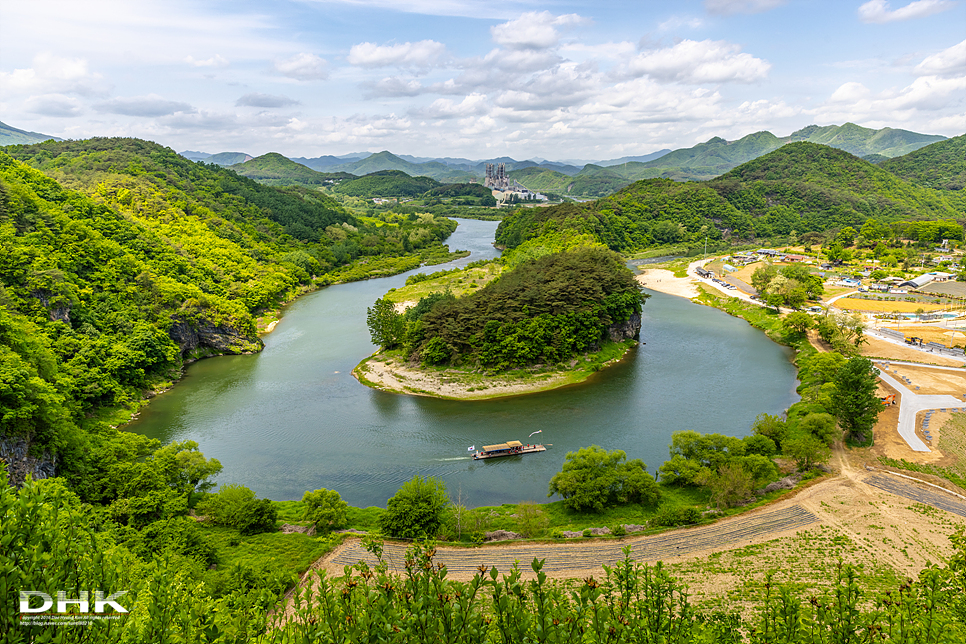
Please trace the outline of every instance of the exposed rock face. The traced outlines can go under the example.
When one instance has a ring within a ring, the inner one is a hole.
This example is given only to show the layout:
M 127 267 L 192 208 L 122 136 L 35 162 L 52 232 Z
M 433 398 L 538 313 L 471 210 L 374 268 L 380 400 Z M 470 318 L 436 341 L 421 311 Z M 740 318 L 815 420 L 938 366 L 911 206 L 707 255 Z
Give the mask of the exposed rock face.
M 188 321 L 174 318 L 174 322 L 169 330 L 169 335 L 179 346 L 182 357 L 188 362 L 211 355 L 251 353 L 260 351 L 264 346 L 262 341 L 256 336 L 248 336 L 231 327 L 216 326 L 205 320 Z
M 53 321 L 62 321 L 69 325 L 70 321 L 69 315 L 70 311 L 70 304 L 62 298 L 54 297 L 54 294 L 46 289 L 37 289 L 30 294 L 34 297 L 37 298 L 48 311 L 50 320 Z M 52 303 L 55 299 L 56 303 Z
M 525 537 L 520 534 L 509 531 L 501 530 L 490 532 L 486 532 L 484 535 L 484 542 L 509 540 L 514 539 L 521 539 Z
M 628 319 L 623 322 L 610 325 L 607 330 L 608 335 L 611 341 L 616 342 L 620 342 L 630 339 L 639 339 L 642 322 L 640 313 L 634 313 Z
M 39 458 L 29 455 L 30 442 L 23 437 L 12 437 L 0 436 L 0 458 L 5 464 L 9 483 L 17 487 L 22 486 L 28 474 L 35 480 L 50 478 L 56 476 L 57 457 L 46 452 Z

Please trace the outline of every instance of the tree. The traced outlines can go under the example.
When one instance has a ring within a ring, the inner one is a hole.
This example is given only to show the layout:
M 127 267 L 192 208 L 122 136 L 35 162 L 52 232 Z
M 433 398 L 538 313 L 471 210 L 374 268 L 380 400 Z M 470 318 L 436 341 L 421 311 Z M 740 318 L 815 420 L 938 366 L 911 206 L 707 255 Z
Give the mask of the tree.
M 347 522 L 347 514 L 348 504 L 342 500 L 338 491 L 322 488 L 314 491 L 307 491 L 303 494 L 302 501 L 304 507 L 303 514 L 303 519 L 312 521 L 315 525 L 317 530 L 326 533 L 333 529 L 337 529 L 345 526 Z
M 787 440 L 785 446 L 785 454 L 795 460 L 799 470 L 804 471 L 812 468 L 815 464 L 827 461 L 831 453 L 830 449 L 827 445 L 817 438 L 809 435 Z
M 765 291 L 771 282 L 778 274 L 778 268 L 770 264 L 766 264 L 756 269 L 753 273 L 751 279 L 751 283 L 754 288 L 761 293 Z
M 564 506 L 575 511 L 603 512 L 607 507 L 623 503 L 653 504 L 658 501 L 660 494 L 656 481 L 646 470 L 646 466 L 639 458 L 626 462 L 626 453 L 621 450 L 607 451 L 595 445 L 567 453 L 561 472 L 554 475 L 549 484 L 548 497 L 558 493 L 565 499 Z
M 404 316 L 397 311 L 394 303 L 384 297 L 376 300 L 373 306 L 367 309 L 367 323 L 371 336 L 372 342 L 384 349 L 393 348 L 402 342 L 405 329 Z
M 222 471 L 223 467 L 216 458 L 206 459 L 203 453 L 198 450 L 198 443 L 190 440 L 180 442 L 173 442 L 156 451 L 152 456 L 152 460 L 159 464 L 166 472 L 171 486 L 192 493 L 196 491 L 201 492 L 208 490 L 215 485 L 210 479 Z
M 752 430 L 753 434 L 766 437 L 772 440 L 778 446 L 782 445 L 787 436 L 788 432 L 786 421 L 779 416 L 762 413 L 757 416 L 755 421 L 752 426 Z
M 836 438 L 840 438 L 841 432 L 837 431 L 835 419 L 830 414 L 824 413 L 813 412 L 806 415 L 799 423 L 797 428 L 800 433 L 805 433 L 816 438 L 826 445 L 830 445 L 834 442 Z
M 444 512 L 449 502 L 446 492 L 445 484 L 440 480 L 433 477 L 424 478 L 416 474 L 411 480 L 406 482 L 387 503 L 387 509 L 380 519 L 382 531 L 392 537 L 413 539 L 423 537 L 433 537 L 437 534 L 442 523 Z
M 836 392 L 832 400 L 832 410 L 840 424 L 852 440 L 859 443 L 865 443 L 868 435 L 875 423 L 882 408 L 881 402 L 876 394 L 878 370 L 869 359 L 862 357 L 853 357 L 844 364 L 835 380 Z
M 711 500 L 719 509 L 733 507 L 750 498 L 754 480 L 753 476 L 738 463 L 728 463 L 720 467 L 716 472 L 705 470 L 696 482 L 700 485 L 710 488 L 711 492 Z
M 811 315 L 800 311 L 796 311 L 789 314 L 784 318 L 783 323 L 784 327 L 789 331 L 801 334 L 805 334 L 810 329 L 814 326 L 814 321 Z

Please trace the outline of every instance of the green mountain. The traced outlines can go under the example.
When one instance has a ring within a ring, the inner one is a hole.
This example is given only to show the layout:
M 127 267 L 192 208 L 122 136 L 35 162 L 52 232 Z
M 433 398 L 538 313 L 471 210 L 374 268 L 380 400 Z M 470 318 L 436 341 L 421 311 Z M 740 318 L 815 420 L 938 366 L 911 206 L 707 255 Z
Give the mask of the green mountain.
M 612 193 L 631 183 L 615 171 L 613 166 L 609 168 L 588 164 L 576 174 L 571 176 L 540 166 L 533 166 L 509 172 L 510 177 L 531 190 L 575 197 L 601 197 Z
M 387 170 L 394 170 L 403 172 L 413 177 L 418 176 L 430 177 L 440 182 L 464 182 L 477 178 L 475 173 L 464 170 L 457 169 L 440 162 L 412 163 L 394 155 L 386 150 L 361 160 L 346 164 L 329 167 L 329 172 L 344 172 L 359 176 Z
M 49 140 L 62 141 L 63 139 L 44 134 L 22 130 L 10 126 L 0 122 L 0 146 L 37 143 L 42 141 Z
M 224 166 L 229 166 L 243 163 L 252 159 L 253 157 L 245 153 L 235 152 L 224 152 L 212 155 L 203 160 L 206 163 Z
M 878 130 L 862 127 L 852 123 L 839 126 L 834 125 L 822 127 L 813 125 L 802 129 L 787 137 L 791 141 L 805 141 L 826 145 L 843 150 L 860 157 L 872 154 L 879 154 L 889 157 L 901 156 L 932 143 L 944 140 L 947 138 L 939 135 L 926 135 L 899 129 L 885 128 Z
M 639 181 L 604 199 L 577 205 L 569 204 L 541 209 L 523 209 L 504 218 L 497 231 L 497 243 L 510 249 L 547 232 L 568 230 L 590 234 L 616 251 L 634 251 L 661 244 L 692 243 L 729 237 L 743 240 L 852 226 L 858 229 L 870 218 L 883 222 L 927 220 L 954 220 L 962 216 L 953 202 L 938 191 L 914 185 L 877 166 L 841 150 L 805 142 L 791 143 L 745 164 L 712 181 L 700 183 L 652 179 Z
M 401 170 L 382 170 L 344 181 L 333 189 L 335 193 L 365 198 L 381 197 L 385 198 L 416 197 L 441 186 L 440 182 L 425 176 L 412 176 Z
M 848 123 L 841 126 L 809 126 L 782 138 L 766 131 L 753 133 L 734 141 L 716 137 L 690 148 L 678 149 L 646 163 L 628 163 L 608 168 L 630 181 L 659 177 L 680 180 L 710 180 L 738 166 L 775 150 L 789 143 L 802 141 L 818 143 L 843 150 L 860 157 L 876 154 L 888 157 L 895 157 L 944 139 L 937 135 L 926 135 L 890 128 L 875 130 Z
M 291 160 L 277 153 L 269 153 L 239 164 L 228 166 L 233 171 L 265 185 L 276 186 L 284 186 L 299 185 L 309 187 L 332 186 L 357 177 L 346 173 L 324 173 L 318 172 Z
M 917 185 L 941 190 L 962 191 L 966 183 L 966 134 L 959 136 L 924 147 L 905 155 L 882 162 L 880 166 L 899 177 Z

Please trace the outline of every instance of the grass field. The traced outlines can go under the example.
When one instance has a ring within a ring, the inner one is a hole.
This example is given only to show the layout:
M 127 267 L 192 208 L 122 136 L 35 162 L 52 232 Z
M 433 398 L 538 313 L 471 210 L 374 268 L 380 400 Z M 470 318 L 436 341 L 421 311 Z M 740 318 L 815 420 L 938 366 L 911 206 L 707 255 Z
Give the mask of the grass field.
M 484 266 L 471 268 L 444 275 L 411 285 L 389 291 L 385 297 L 394 303 L 407 302 L 416 302 L 432 293 L 450 291 L 453 295 L 458 297 L 477 290 L 492 280 L 500 274 L 504 267 L 492 261 Z M 431 275 L 431 271 L 426 272 Z

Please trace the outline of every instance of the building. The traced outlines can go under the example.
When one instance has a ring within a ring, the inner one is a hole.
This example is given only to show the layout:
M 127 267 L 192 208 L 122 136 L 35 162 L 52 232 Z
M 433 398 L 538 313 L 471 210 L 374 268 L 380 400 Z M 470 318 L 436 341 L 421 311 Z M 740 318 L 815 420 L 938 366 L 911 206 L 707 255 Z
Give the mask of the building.
M 487 163 L 485 167 L 485 175 L 484 186 L 492 189 L 503 190 L 507 190 L 510 186 L 508 177 L 506 173 L 506 163 L 501 163 L 496 165 Z

